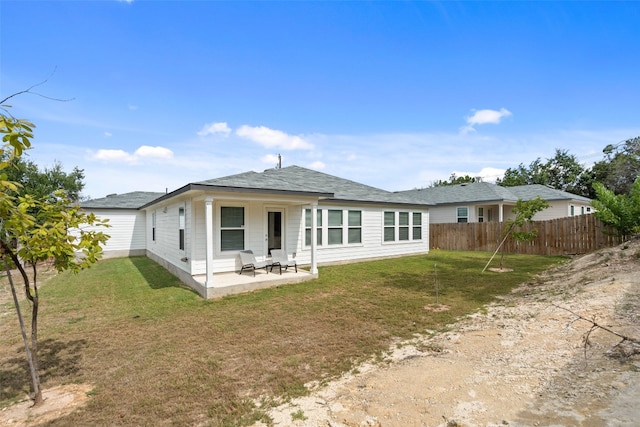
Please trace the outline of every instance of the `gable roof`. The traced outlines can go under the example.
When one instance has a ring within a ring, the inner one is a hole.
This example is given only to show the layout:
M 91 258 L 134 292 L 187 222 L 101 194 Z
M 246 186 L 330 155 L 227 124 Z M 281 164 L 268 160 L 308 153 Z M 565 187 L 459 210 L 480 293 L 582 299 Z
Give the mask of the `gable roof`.
M 407 204 L 423 204 L 402 194 L 391 192 L 346 179 L 294 165 L 282 168 L 268 169 L 263 172 L 248 172 L 199 182 L 194 184 L 216 187 L 230 187 L 247 189 L 289 191 L 299 193 L 306 193 L 316 195 L 320 194 L 325 200 L 359 202 Z
M 417 200 L 404 194 L 391 192 L 317 171 L 297 166 L 289 166 L 284 168 L 268 169 L 262 172 L 251 171 L 223 177 L 190 183 L 170 193 L 133 192 L 120 195 L 111 195 L 104 198 L 87 201 L 80 205 L 85 208 L 141 209 L 171 198 L 191 190 L 215 191 L 222 192 L 275 194 L 317 197 L 326 201 L 407 205 L 429 205 L 430 203 Z
M 501 202 L 510 202 L 515 203 L 519 199 L 526 201 L 534 199 L 539 196 L 546 201 L 571 200 L 590 203 L 591 199 L 564 191 L 555 189 L 544 185 L 527 185 L 511 187 L 503 187 L 492 183 L 480 182 L 442 186 L 398 192 L 404 195 L 422 201 L 438 205 L 445 204 Z
M 79 203 L 82 208 L 105 209 L 138 209 L 142 206 L 165 195 L 165 193 L 157 192 L 147 192 L 138 191 L 122 194 L 112 194 L 102 198 L 94 199 Z

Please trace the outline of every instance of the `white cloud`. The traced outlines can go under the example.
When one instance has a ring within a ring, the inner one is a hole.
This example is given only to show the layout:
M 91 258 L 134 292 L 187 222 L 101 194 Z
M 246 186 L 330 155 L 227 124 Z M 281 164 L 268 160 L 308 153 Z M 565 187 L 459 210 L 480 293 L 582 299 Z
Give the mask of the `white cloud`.
M 472 110 L 473 114 L 466 118 L 467 125 L 461 128 L 461 132 L 464 134 L 475 131 L 475 125 L 492 124 L 499 124 L 504 117 L 507 117 L 513 115 L 510 111 L 504 108 L 499 109 L 501 110 L 492 110 L 488 109 L 478 110 Z
M 215 122 L 213 123 L 205 124 L 204 126 L 197 134 L 202 137 L 210 135 L 219 134 L 224 134 L 222 135 L 227 136 L 232 132 L 226 122 Z
M 270 154 L 263 156 L 260 160 L 264 163 L 273 166 L 278 165 L 279 161 L 278 155 Z
M 137 162 L 137 158 L 134 156 L 122 150 L 104 149 L 100 149 L 91 157 L 96 160 L 100 160 L 108 162 L 123 162 L 128 164 L 132 164 Z
M 307 166 L 308 168 L 316 170 L 323 170 L 326 168 L 326 164 L 324 162 L 320 161 L 317 161 L 313 162 Z
M 104 136 L 107 137 L 111 137 L 112 135 L 112 133 L 108 132 L 104 132 Z
M 141 146 L 132 154 L 129 153 L 123 150 L 115 149 L 100 149 L 90 156 L 92 159 L 107 162 L 134 164 L 138 163 L 142 158 L 171 159 L 173 158 L 173 152 L 167 148 L 161 147 Z
M 497 168 L 491 167 L 484 167 L 478 172 L 454 171 L 453 173 L 458 177 L 464 176 L 477 177 L 481 177 L 484 183 L 485 182 L 495 183 L 496 179 L 504 176 L 506 169 Z
M 158 146 L 154 147 L 148 146 L 141 146 L 135 151 L 134 155 L 137 157 L 151 157 L 165 159 L 171 159 L 173 156 L 173 152 L 166 148 Z
M 286 150 L 307 149 L 305 150 L 313 149 L 313 145 L 299 136 L 289 135 L 281 131 L 268 128 L 264 126 L 259 126 L 255 127 L 244 125 L 236 130 L 237 135 L 255 142 L 267 148 L 280 148 Z
M 134 111 L 138 109 L 138 106 L 136 105 L 129 104 L 128 107 L 129 110 Z

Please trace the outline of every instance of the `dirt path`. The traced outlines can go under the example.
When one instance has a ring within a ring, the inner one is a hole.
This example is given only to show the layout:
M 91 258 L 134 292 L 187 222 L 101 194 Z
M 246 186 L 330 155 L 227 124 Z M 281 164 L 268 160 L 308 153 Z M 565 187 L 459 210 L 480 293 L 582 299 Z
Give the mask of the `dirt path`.
M 584 347 L 583 339 L 591 324 L 556 306 L 565 307 L 625 335 L 640 338 L 640 241 L 582 257 L 545 275 L 539 284 L 524 285 L 498 303 L 488 307 L 486 313 L 472 315 L 457 324 L 451 332 L 418 338 L 393 352 L 387 366 L 362 365 L 356 374 L 350 374 L 323 387 L 317 387 L 311 395 L 276 408 L 271 414 L 276 426 L 498 426 L 640 426 L 640 354 L 622 357 L 611 354 L 611 348 L 621 340 L 599 329 L 589 335 L 590 346 Z M 640 351 L 637 346 L 624 346 L 628 354 Z

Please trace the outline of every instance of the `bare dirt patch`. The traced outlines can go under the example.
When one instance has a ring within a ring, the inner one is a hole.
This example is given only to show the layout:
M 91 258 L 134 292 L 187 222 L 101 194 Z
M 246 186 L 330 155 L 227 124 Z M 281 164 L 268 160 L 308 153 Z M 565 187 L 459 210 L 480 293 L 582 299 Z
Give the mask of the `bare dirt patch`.
M 4 408 L 0 412 L 0 425 L 18 427 L 36 426 L 69 414 L 88 400 L 92 386 L 84 384 L 71 384 L 67 385 L 63 385 L 43 390 L 43 403 L 35 408 L 33 402 L 27 395 L 23 401 Z
M 640 240 L 578 258 L 568 264 L 545 273 L 538 282 L 523 285 L 482 312 L 464 318 L 445 333 L 421 335 L 390 350 L 387 364 L 366 363 L 340 379 L 324 385 L 309 385 L 314 390 L 310 395 L 282 405 L 270 413 L 276 426 L 494 426 L 501 425 L 524 426 L 637 426 L 640 418 L 640 349 L 631 344 L 615 347 L 621 340 L 606 331 L 596 330 L 589 334 L 589 343 L 585 345 L 584 338 L 591 325 L 559 307 L 564 307 L 630 337 L 640 338 Z
M 490 268 L 487 270 L 494 272 L 500 273 L 511 272 L 513 271 L 513 269 L 507 268 L 501 267 L 503 268 L 497 267 L 499 268 Z

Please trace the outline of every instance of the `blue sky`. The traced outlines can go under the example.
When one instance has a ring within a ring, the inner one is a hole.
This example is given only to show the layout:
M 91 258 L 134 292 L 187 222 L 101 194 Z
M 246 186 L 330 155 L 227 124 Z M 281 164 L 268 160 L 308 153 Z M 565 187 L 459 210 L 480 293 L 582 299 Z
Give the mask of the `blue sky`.
M 506 168 L 553 156 L 556 148 L 566 149 L 587 166 L 602 158 L 601 148 L 640 135 L 640 25 L 640 2 L 463 2 L 373 1 L 330 2 L 108 1 L 4 1 L 0 2 L 0 98 L 47 80 L 32 91 L 67 102 L 56 101 L 29 93 L 11 99 L 13 116 L 29 119 L 38 126 L 29 159 L 44 167 L 60 161 L 66 169 L 83 168 L 86 176 L 85 196 L 95 197 L 137 190 L 170 191 L 187 183 L 252 170 L 260 171 L 275 166 L 280 153 L 285 166 L 295 164 L 389 190 L 420 188 L 454 173 L 485 177 L 489 181 L 501 176 Z

